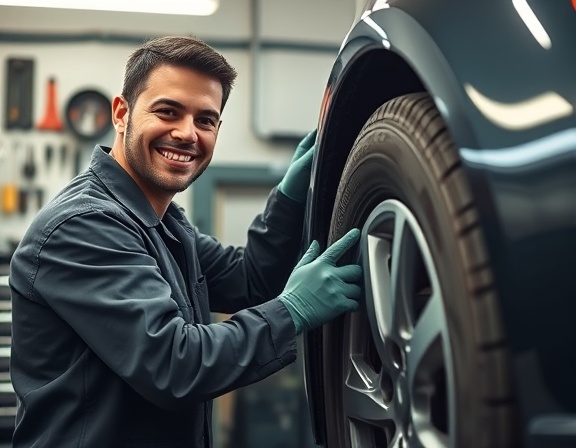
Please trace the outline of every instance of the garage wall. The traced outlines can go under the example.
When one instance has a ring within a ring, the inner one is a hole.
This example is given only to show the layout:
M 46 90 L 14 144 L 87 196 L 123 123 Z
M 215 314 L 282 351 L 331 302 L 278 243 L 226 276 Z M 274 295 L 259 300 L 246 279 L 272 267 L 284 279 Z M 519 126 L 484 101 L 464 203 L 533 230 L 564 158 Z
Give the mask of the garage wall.
M 276 135 L 300 136 L 315 126 L 323 89 L 338 48 L 351 23 L 356 6 L 354 0 L 222 0 L 219 9 L 213 16 L 197 17 L 24 8 L 0 6 L 0 97 L 4 102 L 6 85 L 5 60 L 10 57 L 25 57 L 35 60 L 33 113 L 35 124 L 43 118 L 46 108 L 46 85 L 49 77 L 57 79 L 57 105 L 61 115 L 71 94 L 81 89 L 94 88 L 111 97 L 120 92 L 124 63 L 129 54 L 144 38 L 166 34 L 193 34 L 205 40 L 221 52 L 239 71 L 237 83 L 222 117 L 223 122 L 213 163 L 239 166 L 274 166 L 276 170 L 285 168 L 291 157 L 294 144 L 267 138 Z M 70 132 L 12 131 L 0 129 L 0 181 L 13 182 L 23 188 L 44 190 L 45 202 L 75 174 L 74 159 L 83 167 L 88 163 L 94 142 L 79 142 Z M 9 249 L 10 243 L 18 240 L 37 210 L 38 204 L 32 201 L 25 213 L 0 214 L 0 254 Z M 37 174 L 32 186 L 26 183 L 21 174 L 27 147 L 32 147 L 37 167 Z M 49 144 L 61 151 L 64 157 L 53 160 L 51 166 L 45 165 L 45 148 Z M 176 199 L 190 211 L 192 196 L 189 190 Z M 260 54 L 254 59 L 253 36 L 258 29 Z M 112 133 L 97 142 L 110 145 L 113 138 Z M 5 107 L 0 107 L 0 122 L 3 126 Z M 254 27 L 254 17 L 259 17 L 258 28 Z

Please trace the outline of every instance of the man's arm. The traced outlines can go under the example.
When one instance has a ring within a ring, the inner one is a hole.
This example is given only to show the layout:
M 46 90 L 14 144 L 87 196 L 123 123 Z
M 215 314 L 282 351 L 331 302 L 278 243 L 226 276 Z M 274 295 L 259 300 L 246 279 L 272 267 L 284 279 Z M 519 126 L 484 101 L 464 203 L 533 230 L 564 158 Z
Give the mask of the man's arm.
M 274 189 L 269 197 L 264 212 L 254 219 L 248 231 L 248 241 L 245 248 L 224 247 L 220 243 L 210 236 L 198 234 L 196 240 L 197 251 L 203 273 L 207 280 L 211 311 L 232 313 L 244 308 L 262 303 L 275 297 L 281 292 L 298 259 L 302 237 L 304 206 L 293 201 Z
M 155 259 L 149 255 L 140 229 L 120 216 L 105 212 L 90 212 L 67 221 L 51 233 L 40 254 L 39 267 L 34 279 L 33 289 L 82 339 L 90 349 L 111 369 L 147 400 L 167 409 L 175 409 L 207 400 L 231 390 L 257 381 L 275 372 L 295 359 L 295 327 L 288 311 L 282 303 L 275 301 L 239 313 L 224 323 L 205 325 L 192 324 L 184 320 L 176 302 L 172 299 L 170 286 L 162 276 Z
M 233 313 L 245 307 L 261 303 L 275 297 L 282 291 L 287 280 L 298 260 L 302 238 L 304 211 L 310 180 L 311 166 L 315 149 L 316 129 L 307 135 L 297 146 L 289 166 L 278 187 L 274 189 L 268 199 L 264 212 L 255 218 L 248 232 L 248 240 L 245 250 L 223 249 L 212 237 L 198 236 L 198 252 L 203 272 L 208 280 L 211 310 L 220 312 Z

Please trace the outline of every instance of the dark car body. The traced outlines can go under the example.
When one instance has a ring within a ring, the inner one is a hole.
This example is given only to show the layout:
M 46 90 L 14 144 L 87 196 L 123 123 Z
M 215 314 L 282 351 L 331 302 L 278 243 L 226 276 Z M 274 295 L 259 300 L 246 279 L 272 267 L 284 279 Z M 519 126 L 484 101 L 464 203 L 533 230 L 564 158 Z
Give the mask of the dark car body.
M 512 367 L 512 382 L 518 406 L 522 447 L 576 446 L 576 215 L 576 2 L 568 0 L 392 0 L 368 2 L 345 38 L 327 84 L 319 122 L 318 145 L 307 209 L 306 243 L 315 239 L 326 243 L 335 194 L 346 159 L 362 126 L 373 112 L 386 101 L 411 92 L 425 91 L 432 97 L 458 149 L 479 214 L 499 298 L 499 306 Z M 315 330 L 306 336 L 306 383 L 317 443 L 324 444 L 326 433 L 322 391 L 326 372 L 318 357 L 322 348 L 322 330 Z

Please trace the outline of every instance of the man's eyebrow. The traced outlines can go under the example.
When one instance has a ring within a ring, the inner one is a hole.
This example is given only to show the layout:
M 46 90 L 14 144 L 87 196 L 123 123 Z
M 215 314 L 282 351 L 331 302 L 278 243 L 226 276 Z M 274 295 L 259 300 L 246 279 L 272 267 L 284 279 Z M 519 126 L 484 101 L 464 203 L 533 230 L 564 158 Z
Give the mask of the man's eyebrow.
M 166 105 L 175 108 L 179 110 L 183 110 L 186 108 L 185 105 L 175 100 L 167 98 L 160 98 L 156 100 L 151 104 L 151 108 L 157 107 L 162 105 Z M 220 118 L 219 112 L 213 109 L 205 109 L 199 111 L 201 115 L 205 115 L 209 116 L 218 121 Z
M 185 106 L 181 103 L 177 101 L 167 98 L 160 98 L 156 100 L 151 104 L 151 107 L 156 107 L 161 105 L 165 105 L 173 107 L 177 109 L 185 109 Z

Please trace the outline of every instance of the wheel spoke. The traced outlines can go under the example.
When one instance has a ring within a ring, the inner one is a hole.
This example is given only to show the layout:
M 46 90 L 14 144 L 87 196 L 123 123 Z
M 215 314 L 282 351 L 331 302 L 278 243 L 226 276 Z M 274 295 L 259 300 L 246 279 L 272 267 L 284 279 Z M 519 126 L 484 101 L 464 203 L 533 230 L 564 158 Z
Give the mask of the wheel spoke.
M 368 422 L 377 426 L 383 426 L 384 422 L 395 419 L 395 410 L 385 404 L 385 395 L 382 389 L 380 374 L 374 372 L 370 366 L 366 363 L 362 357 L 358 355 L 350 358 L 349 370 L 344 389 L 344 404 L 345 412 L 348 417 Z
M 451 447 L 450 441 L 445 435 L 441 434 L 430 425 L 426 427 L 420 428 L 417 434 L 414 435 L 410 440 L 410 448 L 415 447 L 438 448 L 447 448 Z
M 416 324 L 407 358 L 408 366 L 408 385 L 413 402 L 412 411 L 412 419 L 414 423 L 414 431 L 410 447 L 414 439 L 415 447 L 418 439 L 418 445 L 433 448 L 447 448 L 450 443 L 449 438 L 432 421 L 432 405 L 433 397 L 442 392 L 439 391 L 438 379 L 435 375 L 441 366 L 446 366 L 446 361 L 443 351 L 445 340 L 445 320 L 442 301 L 440 294 L 433 294 L 428 301 Z M 446 411 L 450 413 L 450 405 Z
M 411 328 L 414 324 L 414 316 L 412 304 L 414 293 L 415 277 L 416 273 L 414 269 L 418 248 L 411 229 L 403 212 L 398 210 L 395 216 L 393 242 L 391 257 L 391 294 L 395 304 L 393 320 L 393 328 L 392 333 L 399 338 L 398 340 L 405 340 L 409 338 L 409 333 Z
M 393 309 L 394 303 L 390 288 L 390 275 L 387 262 L 390 252 L 390 240 L 380 235 L 368 235 L 365 241 L 366 248 L 364 265 L 365 275 L 365 283 L 366 305 L 372 338 L 379 357 L 385 365 L 388 358 L 384 341 L 389 337 L 392 326 L 393 318 Z
M 367 295 L 368 293 L 367 302 L 372 307 L 368 311 L 372 311 L 374 315 L 376 325 L 374 337 L 384 339 L 390 335 L 393 319 L 394 298 L 390 286 L 391 280 L 387 262 L 390 252 L 390 244 L 389 239 L 374 235 L 369 235 L 367 239 L 368 251 L 368 263 L 364 263 L 365 273 L 367 280 Z
M 407 296 L 411 279 L 406 277 L 404 273 L 411 262 L 414 245 L 411 238 L 407 237 L 409 230 L 403 213 L 393 213 L 384 210 L 381 215 L 376 215 L 374 222 L 380 224 L 393 222 L 394 226 L 391 232 L 376 225 L 373 232 L 367 235 L 365 243 L 365 252 L 367 256 L 364 261 L 367 311 L 376 348 L 382 362 L 390 367 L 389 362 L 390 355 L 387 350 L 385 340 L 391 339 L 398 343 L 403 338 L 398 334 L 405 329 L 408 318 L 408 311 Z
M 432 448 L 427 445 L 425 445 L 421 442 L 419 438 L 415 436 L 413 436 L 409 439 L 408 443 L 405 443 L 404 447 L 417 448 Z
M 429 300 L 414 328 L 412 335 L 409 352 L 407 353 L 408 375 L 408 384 L 412 386 L 415 373 L 421 368 L 422 360 L 432 347 L 437 339 L 441 337 L 445 326 L 445 322 L 442 302 L 439 294 L 433 294 Z
M 413 436 L 409 437 L 405 434 L 397 433 L 397 434 L 392 441 L 389 448 L 428 448 L 427 446 L 425 447 L 417 437 Z

